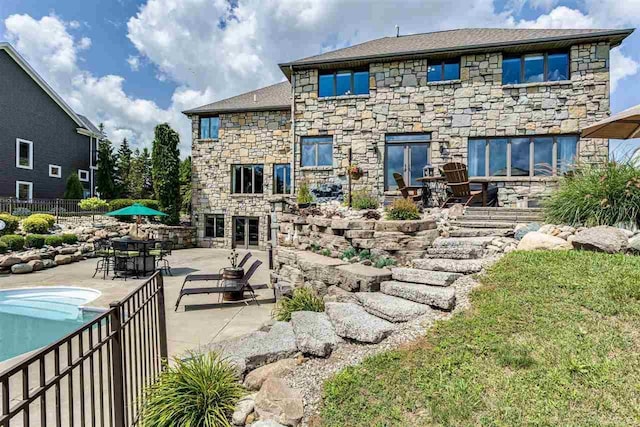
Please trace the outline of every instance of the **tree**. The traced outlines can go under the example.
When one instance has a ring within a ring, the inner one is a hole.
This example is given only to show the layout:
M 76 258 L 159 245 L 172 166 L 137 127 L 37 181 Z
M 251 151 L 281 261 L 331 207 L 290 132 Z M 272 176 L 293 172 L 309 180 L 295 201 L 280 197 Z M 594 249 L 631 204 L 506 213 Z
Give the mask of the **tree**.
M 123 198 L 129 197 L 131 191 L 130 187 L 132 152 L 129 146 L 126 138 L 124 138 L 119 148 L 117 155 L 117 189 L 120 197 Z
M 166 123 L 156 126 L 152 152 L 152 167 L 153 189 L 162 211 L 169 215 L 163 218 L 164 222 L 171 225 L 175 225 L 179 223 L 180 215 L 180 167 L 179 150 L 178 146 L 179 142 L 179 135 Z
M 145 147 L 142 151 L 140 156 L 141 162 L 141 166 L 143 173 L 143 189 L 142 198 L 154 198 L 154 192 L 152 174 L 152 163 L 151 156 L 149 150 Z
M 191 156 L 187 156 L 180 164 L 180 190 L 182 201 L 182 211 L 186 213 L 191 213 L 191 197 L 192 193 L 191 188 L 191 169 L 192 165 Z
M 66 186 L 64 195 L 64 199 L 82 199 L 84 195 L 84 189 L 77 173 L 71 173 L 68 177 L 66 182 Z
M 106 137 L 98 142 L 98 156 L 96 176 L 96 184 L 97 190 L 103 199 L 112 199 L 117 197 L 117 191 L 115 178 L 116 174 L 116 159 L 113 152 L 113 148 L 111 143 Z
M 137 148 L 133 154 L 131 161 L 130 178 L 129 180 L 130 184 L 130 191 L 129 196 L 135 199 L 139 199 L 144 198 L 144 181 L 143 160 L 140 152 Z
M 95 222 L 95 213 L 97 210 L 106 208 L 109 206 L 107 202 L 97 197 L 92 197 L 83 200 L 77 204 L 81 209 L 87 211 L 91 211 L 92 217 L 92 222 Z

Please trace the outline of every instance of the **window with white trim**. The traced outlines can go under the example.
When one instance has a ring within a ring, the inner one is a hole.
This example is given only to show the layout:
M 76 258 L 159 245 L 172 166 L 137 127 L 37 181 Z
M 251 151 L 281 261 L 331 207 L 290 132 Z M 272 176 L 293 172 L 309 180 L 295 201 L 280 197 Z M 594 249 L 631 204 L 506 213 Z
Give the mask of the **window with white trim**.
M 34 142 L 18 138 L 16 140 L 16 167 L 24 169 L 33 169 L 33 143 Z
M 62 178 L 62 170 L 61 166 L 57 165 L 49 164 L 48 168 L 49 172 L 49 177 L 58 178 Z
M 33 195 L 33 183 L 24 181 L 16 181 L 16 198 L 19 200 L 31 200 Z
M 89 171 L 80 169 L 78 171 L 79 180 L 83 182 L 89 182 Z

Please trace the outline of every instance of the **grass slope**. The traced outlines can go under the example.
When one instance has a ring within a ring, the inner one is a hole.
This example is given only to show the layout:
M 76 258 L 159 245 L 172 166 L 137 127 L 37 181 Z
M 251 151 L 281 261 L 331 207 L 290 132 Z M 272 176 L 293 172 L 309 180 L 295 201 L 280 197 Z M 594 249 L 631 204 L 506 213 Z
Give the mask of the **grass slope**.
M 361 365 L 344 370 L 326 383 L 322 412 L 323 426 L 365 426 L 480 425 L 491 426 L 536 425 L 599 426 L 640 425 L 640 257 L 570 251 L 566 252 L 514 252 L 499 261 L 482 280 L 483 285 L 472 294 L 473 309 L 435 327 L 426 338 L 409 348 L 388 352 L 368 359 Z

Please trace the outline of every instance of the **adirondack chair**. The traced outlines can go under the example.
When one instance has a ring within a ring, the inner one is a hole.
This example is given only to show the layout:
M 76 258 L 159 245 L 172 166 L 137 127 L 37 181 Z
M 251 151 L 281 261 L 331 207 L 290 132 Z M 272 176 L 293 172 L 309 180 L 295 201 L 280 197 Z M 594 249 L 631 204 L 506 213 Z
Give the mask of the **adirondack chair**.
M 415 202 L 420 202 L 422 199 L 422 187 L 412 187 L 406 185 L 403 176 L 399 173 L 393 173 L 394 179 L 398 187 L 398 189 L 401 193 L 403 198 L 411 200 Z
M 483 190 L 471 190 L 468 173 L 466 165 L 462 163 L 452 162 L 444 165 L 442 169 L 444 173 L 447 183 L 447 185 L 450 189 L 451 193 L 441 207 L 444 208 L 453 203 L 461 203 L 466 207 L 475 199 L 482 200 L 483 194 Z

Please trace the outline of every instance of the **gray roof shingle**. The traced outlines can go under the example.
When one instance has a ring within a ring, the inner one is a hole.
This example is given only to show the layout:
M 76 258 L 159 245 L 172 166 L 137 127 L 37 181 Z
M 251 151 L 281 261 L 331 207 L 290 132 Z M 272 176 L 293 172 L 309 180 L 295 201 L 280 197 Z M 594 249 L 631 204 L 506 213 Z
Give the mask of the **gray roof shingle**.
M 214 113 L 224 113 L 246 111 L 259 111 L 280 110 L 289 109 L 291 105 L 291 84 L 287 81 L 279 83 L 215 102 L 192 109 L 184 111 L 183 114 Z
M 85 128 L 86 128 L 93 133 L 97 135 L 101 135 L 100 129 L 96 127 L 86 116 L 79 114 L 76 113 L 83 123 Z

